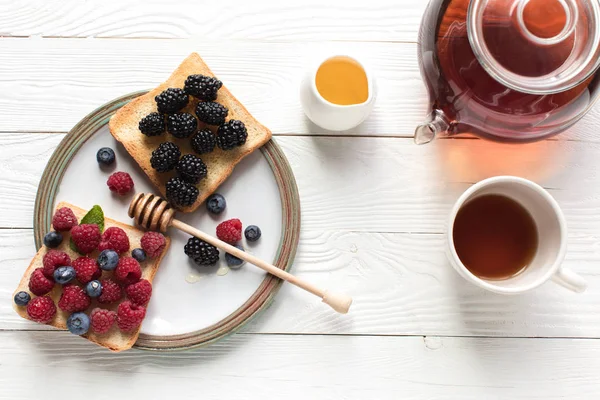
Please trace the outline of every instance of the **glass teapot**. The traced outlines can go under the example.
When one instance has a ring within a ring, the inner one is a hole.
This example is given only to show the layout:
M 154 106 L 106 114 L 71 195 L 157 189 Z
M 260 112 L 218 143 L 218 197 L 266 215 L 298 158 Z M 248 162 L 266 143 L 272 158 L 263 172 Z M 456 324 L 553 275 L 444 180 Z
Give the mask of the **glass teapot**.
M 561 132 L 579 120 L 591 107 L 599 95 L 600 35 L 600 0 L 432 0 L 425 13 L 419 35 L 419 60 L 421 71 L 429 92 L 431 111 L 426 121 L 416 129 L 415 140 L 418 144 L 427 143 L 439 135 L 451 135 L 461 133 L 472 133 L 492 139 L 517 142 L 537 140 Z

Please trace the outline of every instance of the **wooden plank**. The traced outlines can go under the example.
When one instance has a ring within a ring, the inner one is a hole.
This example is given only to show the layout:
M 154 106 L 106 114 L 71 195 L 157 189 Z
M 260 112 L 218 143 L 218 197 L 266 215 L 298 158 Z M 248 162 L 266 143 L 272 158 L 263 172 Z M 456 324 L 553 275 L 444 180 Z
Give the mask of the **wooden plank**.
M 176 5 L 166 0 L 150 1 L 137 0 L 124 2 L 116 0 L 82 2 L 75 0 L 27 0 L 16 3 L 0 2 L 0 36 L 28 36 L 37 35 L 59 37 L 191 38 L 296 41 L 354 40 L 359 41 L 416 41 L 420 19 L 427 2 L 408 0 L 386 0 L 375 3 L 340 0 L 330 0 L 326 2 L 315 0 L 306 0 L 291 2 L 276 2 L 265 0 L 246 2 L 213 2 L 186 0 L 178 1 Z
M 445 259 L 443 235 L 352 232 L 342 231 L 303 231 L 293 271 L 296 275 L 322 287 L 351 294 L 355 301 L 348 316 L 337 315 L 312 296 L 290 285 L 284 285 L 271 307 L 243 331 L 252 333 L 415 335 L 544 337 L 599 337 L 600 314 L 596 312 L 600 299 L 600 277 L 597 273 L 597 266 L 600 262 L 600 239 L 593 235 L 571 235 L 569 239 L 569 252 L 564 265 L 582 274 L 589 282 L 590 288 L 584 295 L 576 295 L 550 283 L 531 293 L 520 296 L 501 296 L 483 291 L 460 278 Z M 34 253 L 32 230 L 0 230 L 0 295 L 0 329 L 47 329 L 47 327 L 20 319 L 11 307 L 11 294 Z
M 203 398 L 304 399 L 342 399 L 346 400 L 381 399 L 455 399 L 468 400 L 491 399 L 594 399 L 600 390 L 600 342 L 595 340 L 569 340 L 487 339 L 426 337 L 350 337 L 238 335 L 204 349 L 172 353 L 152 353 L 134 350 L 118 355 L 111 354 L 67 333 L 13 332 L 0 332 L 0 352 L 3 356 L 0 365 L 0 399 L 53 399 L 76 398 L 87 392 L 94 398 L 173 398 L 201 392 Z M 68 384 L 61 383 L 67 378 Z
M 600 144 L 575 141 L 546 141 L 520 146 L 504 145 L 482 140 L 442 140 L 427 146 L 415 146 L 411 139 L 385 138 L 303 137 L 284 137 L 276 139 L 283 149 L 294 171 L 300 192 L 303 215 L 303 230 L 346 230 L 380 232 L 407 232 L 444 233 L 446 218 L 455 199 L 471 184 L 487 177 L 504 174 L 522 176 L 533 180 L 547 187 L 563 207 L 573 233 L 595 234 L 600 226 L 600 175 L 597 160 Z M 32 227 L 32 215 L 37 185 L 51 153 L 63 136 L 51 134 L 0 133 L 0 184 L 4 188 L 0 195 L 0 227 Z
M 252 113 L 277 135 L 328 135 L 332 134 L 412 137 L 415 127 L 422 122 L 427 111 L 428 98 L 419 73 L 416 45 L 411 43 L 321 42 L 262 42 L 190 40 L 58 39 L 27 39 L 5 38 L 0 41 L 0 53 L 4 56 L 0 65 L 0 80 L 4 94 L 0 99 L 0 131 L 66 132 L 88 113 L 106 102 L 128 93 L 153 87 L 165 80 L 175 67 L 193 50 L 203 55 L 213 70 Z M 305 72 L 315 60 L 334 54 L 351 54 L 361 57 L 373 66 L 378 84 L 378 99 L 371 117 L 357 128 L 343 132 L 328 132 L 311 123 L 304 115 L 299 100 L 299 86 Z M 596 133 L 600 128 L 600 107 L 595 107 L 584 120 L 559 139 L 600 141 Z
M 0 39 L 0 53 L 4 56 L 0 65 L 0 79 L 4 94 L 0 100 L 0 131 L 53 131 L 66 132 L 88 113 L 108 101 L 131 92 L 154 87 L 166 79 L 176 67 L 189 53 L 196 51 L 203 56 L 216 75 L 222 79 L 236 97 L 264 124 L 277 134 L 296 134 L 327 133 L 314 125 L 304 116 L 299 99 L 299 87 L 306 70 L 314 65 L 315 60 L 336 54 L 353 54 L 364 58 L 374 65 L 379 87 L 377 104 L 369 120 L 346 134 L 412 135 L 415 125 L 424 117 L 426 102 L 425 90 L 419 76 L 415 44 L 392 43 L 319 42 L 289 43 L 191 40 L 21 39 Z M 408 92 L 411 96 L 397 96 Z

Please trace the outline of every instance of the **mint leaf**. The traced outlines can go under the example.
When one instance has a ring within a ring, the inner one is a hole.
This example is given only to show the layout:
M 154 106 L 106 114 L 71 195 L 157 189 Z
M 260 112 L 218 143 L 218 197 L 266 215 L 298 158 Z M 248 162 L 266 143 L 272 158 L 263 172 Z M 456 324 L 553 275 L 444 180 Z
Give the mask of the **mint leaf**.
M 99 228 L 101 234 L 104 230 L 104 214 L 102 208 L 98 205 L 94 205 L 82 219 L 81 218 L 80 224 L 96 224 Z M 82 254 L 77 248 L 72 238 L 70 240 L 70 249 L 78 253 Z
M 98 205 L 94 205 L 82 219 L 81 218 L 80 224 L 94 224 L 98 225 L 101 233 L 104 231 L 104 214 L 102 208 Z

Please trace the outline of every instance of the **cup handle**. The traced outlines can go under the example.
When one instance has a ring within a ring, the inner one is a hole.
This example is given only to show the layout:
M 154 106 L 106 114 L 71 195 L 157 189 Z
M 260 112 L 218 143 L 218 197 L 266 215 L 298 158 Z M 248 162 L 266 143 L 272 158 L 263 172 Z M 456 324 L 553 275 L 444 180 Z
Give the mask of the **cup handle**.
M 577 293 L 583 293 L 587 288 L 587 283 L 584 278 L 569 269 L 564 268 L 560 268 L 552 278 L 554 282 L 568 289 Z

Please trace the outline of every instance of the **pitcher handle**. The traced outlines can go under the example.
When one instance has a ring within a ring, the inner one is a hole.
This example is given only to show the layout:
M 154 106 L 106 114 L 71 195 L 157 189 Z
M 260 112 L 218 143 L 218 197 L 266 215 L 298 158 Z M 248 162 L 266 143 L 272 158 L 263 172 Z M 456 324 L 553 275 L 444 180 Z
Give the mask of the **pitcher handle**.
M 568 289 L 577 293 L 583 293 L 587 288 L 587 282 L 581 276 L 569 269 L 564 268 L 560 268 L 552 278 L 554 282 Z
M 435 108 L 429 115 L 425 122 L 417 127 L 415 131 L 414 142 L 419 145 L 428 143 L 441 134 L 447 133 L 450 128 L 450 124 L 443 111 Z

